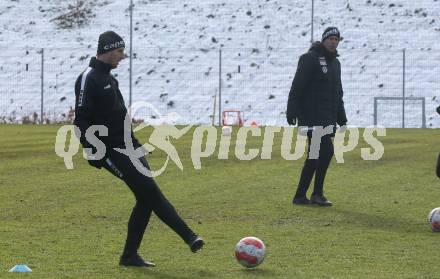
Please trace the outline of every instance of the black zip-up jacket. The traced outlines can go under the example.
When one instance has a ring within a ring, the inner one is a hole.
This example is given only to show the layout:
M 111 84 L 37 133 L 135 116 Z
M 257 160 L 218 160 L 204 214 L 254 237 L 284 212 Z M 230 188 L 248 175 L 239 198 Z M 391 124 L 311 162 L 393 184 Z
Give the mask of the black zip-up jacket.
M 437 159 L 436 172 L 437 175 L 440 179 L 440 152 Z M 436 109 L 437 113 L 440 114 L 440 107 L 439 105 Z
M 340 126 L 345 125 L 347 121 L 343 99 L 343 92 L 341 80 L 341 72 L 340 63 L 337 58 L 338 54 L 327 51 L 321 42 L 314 42 L 308 52 L 302 55 L 299 59 L 297 70 L 290 89 L 286 115 L 288 120 L 298 118 L 298 126 L 326 126 L 339 124 Z
M 99 136 L 95 134 L 107 147 L 125 147 L 124 140 L 124 122 L 127 111 L 124 101 L 118 86 L 118 82 L 110 73 L 112 66 L 93 57 L 90 61 L 89 66 L 85 71 L 80 74 L 76 81 L 75 86 L 76 103 L 75 104 L 75 117 L 74 124 L 80 129 L 81 133 L 80 141 L 83 147 L 91 147 L 90 143 L 86 141 L 85 134 L 87 129 L 92 125 L 104 125 L 108 130 L 108 136 Z M 136 147 L 140 146 L 138 141 L 134 137 L 130 126 L 130 131 L 134 146 Z

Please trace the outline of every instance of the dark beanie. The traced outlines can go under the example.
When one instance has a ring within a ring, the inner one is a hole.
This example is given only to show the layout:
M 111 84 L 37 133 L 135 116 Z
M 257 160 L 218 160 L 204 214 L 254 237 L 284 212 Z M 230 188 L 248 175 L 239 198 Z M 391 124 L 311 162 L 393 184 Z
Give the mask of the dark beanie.
M 340 35 L 338 28 L 334 27 L 330 27 L 326 28 L 322 35 L 322 39 L 321 40 L 322 42 L 331 36 L 335 36 L 339 38 L 341 40 L 343 39 Z
M 113 31 L 107 31 L 99 35 L 97 54 L 102 54 L 113 50 L 119 48 L 125 47 L 125 44 L 123 40 L 118 34 Z

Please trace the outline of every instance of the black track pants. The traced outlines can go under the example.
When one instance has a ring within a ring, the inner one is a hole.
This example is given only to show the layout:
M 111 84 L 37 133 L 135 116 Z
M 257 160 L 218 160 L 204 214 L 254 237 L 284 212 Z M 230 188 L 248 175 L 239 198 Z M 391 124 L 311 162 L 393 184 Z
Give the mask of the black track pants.
M 298 186 L 295 197 L 305 197 L 313 176 L 315 176 L 314 186 L 314 190 L 312 195 L 323 195 L 323 187 L 326 174 L 332 158 L 334 154 L 334 149 L 331 135 L 326 135 L 321 138 L 321 141 L 318 159 L 310 159 L 311 136 L 308 137 L 308 147 L 307 158 L 302 169 L 300 180 Z
M 195 234 L 187 225 L 178 214 L 175 209 L 163 194 L 153 178 L 144 175 L 137 170 L 131 162 L 129 157 L 112 149 L 108 149 L 104 166 L 111 173 L 124 181 L 128 186 L 136 198 L 136 203 L 132 211 L 128 224 L 128 230 L 126 242 L 123 254 L 124 256 L 131 255 L 137 252 L 141 242 L 152 212 L 153 212 L 166 224 L 172 229 L 187 243 L 191 241 Z M 142 164 L 149 169 L 147 161 L 142 157 Z
M 440 179 L 440 152 L 437 159 L 436 172 L 437 175 Z

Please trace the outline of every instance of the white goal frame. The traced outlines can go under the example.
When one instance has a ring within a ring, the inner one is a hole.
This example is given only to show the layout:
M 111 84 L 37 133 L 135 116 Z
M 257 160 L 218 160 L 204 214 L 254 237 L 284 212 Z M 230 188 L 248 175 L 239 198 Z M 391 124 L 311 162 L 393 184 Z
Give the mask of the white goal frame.
M 377 116 L 378 108 L 378 101 L 402 101 L 402 128 L 405 128 L 405 102 L 406 100 L 411 101 L 421 101 L 422 105 L 422 128 L 426 128 L 426 116 L 425 111 L 426 113 L 425 104 L 425 98 L 423 97 L 374 97 L 374 125 L 377 125 L 378 115 Z

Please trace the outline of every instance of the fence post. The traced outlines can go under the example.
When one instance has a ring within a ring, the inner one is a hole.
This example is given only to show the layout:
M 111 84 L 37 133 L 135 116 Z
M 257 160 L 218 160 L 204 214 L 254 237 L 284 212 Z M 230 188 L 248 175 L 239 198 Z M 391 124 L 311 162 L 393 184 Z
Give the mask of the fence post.
M 425 99 L 423 96 L 422 103 L 422 128 L 426 128 L 426 118 L 425 103 Z
M 378 101 L 376 96 L 375 98 L 374 96 L 374 126 L 378 125 L 377 124 L 377 101 Z
M 130 9 L 129 7 L 130 13 L 130 48 L 129 53 L 130 51 L 129 62 L 129 107 L 131 107 L 132 103 L 132 64 L 133 54 L 132 56 L 133 50 L 133 46 L 132 48 L 133 42 L 133 28 L 132 24 L 133 20 L 133 2 L 134 1 L 130 0 Z
M 403 57 L 403 65 L 402 72 L 403 76 L 402 89 L 402 94 L 403 98 L 402 99 L 402 128 L 405 128 L 405 78 L 406 56 L 406 51 L 404 48 L 402 53 Z
M 314 40 L 313 36 L 314 38 L 314 0 L 312 0 L 311 16 L 311 42 L 312 44 Z
M 42 48 L 41 51 L 41 101 L 40 110 L 41 108 L 40 115 L 40 124 L 43 124 L 43 120 L 44 102 L 44 48 Z
M 223 125 L 222 124 L 221 121 L 222 116 L 221 112 L 222 113 L 221 109 L 222 103 L 222 97 L 221 99 L 222 93 L 222 57 L 222 51 L 220 48 L 219 53 L 219 89 L 219 117 L 218 115 L 219 122 L 219 126 Z

